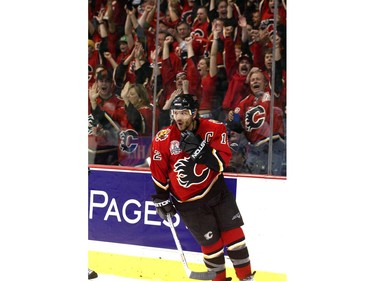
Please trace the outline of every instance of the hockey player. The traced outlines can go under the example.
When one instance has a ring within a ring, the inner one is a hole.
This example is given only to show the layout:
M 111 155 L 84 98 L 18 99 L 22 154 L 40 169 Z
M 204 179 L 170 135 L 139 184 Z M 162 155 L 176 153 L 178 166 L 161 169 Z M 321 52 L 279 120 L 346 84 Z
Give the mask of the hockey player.
M 172 216 L 178 212 L 184 223 L 201 247 L 205 264 L 209 271 L 214 271 L 216 275 L 214 281 L 227 281 L 232 279 L 226 277 L 224 247 L 226 247 L 227 253 L 233 264 L 237 277 L 242 281 L 254 280 L 247 247 L 245 241 L 245 236 L 241 227 L 244 223 L 242 217 L 235 200 L 224 181 L 223 172 L 231 157 L 231 151 L 229 146 L 226 126 L 222 123 L 211 119 L 197 118 L 198 104 L 196 97 L 190 94 L 182 94 L 175 97 L 171 107 L 172 125 L 165 128 L 157 133 L 152 142 L 150 171 L 155 185 L 156 193 L 152 196 L 157 212 L 162 219 L 166 219 L 168 213 Z

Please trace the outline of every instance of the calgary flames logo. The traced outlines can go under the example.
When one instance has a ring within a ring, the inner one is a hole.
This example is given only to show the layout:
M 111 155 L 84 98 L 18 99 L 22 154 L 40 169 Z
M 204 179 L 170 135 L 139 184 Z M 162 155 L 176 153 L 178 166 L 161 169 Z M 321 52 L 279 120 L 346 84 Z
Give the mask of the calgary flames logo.
M 165 140 L 168 136 L 169 132 L 170 134 L 170 129 L 168 128 L 169 129 L 164 129 L 158 132 L 155 138 L 156 141 L 161 141 Z
M 192 159 L 184 157 L 184 158 L 177 161 L 174 165 L 174 171 L 177 172 L 177 179 L 180 185 L 185 188 L 189 188 L 190 186 L 200 184 L 204 182 L 208 177 L 209 173 L 209 169 L 207 167 L 203 169 L 200 173 L 197 170 L 197 164 L 192 161 Z
M 265 123 L 266 115 L 266 111 L 264 107 L 260 105 L 257 105 L 259 106 L 249 108 L 246 112 L 245 123 L 246 127 L 246 131 L 250 132 L 253 130 L 259 129 Z
M 119 134 L 120 143 L 119 146 L 121 151 L 123 152 L 130 153 L 134 152 L 137 148 L 139 144 L 138 143 L 138 134 L 135 130 L 131 129 L 126 129 L 128 130 L 122 131 Z

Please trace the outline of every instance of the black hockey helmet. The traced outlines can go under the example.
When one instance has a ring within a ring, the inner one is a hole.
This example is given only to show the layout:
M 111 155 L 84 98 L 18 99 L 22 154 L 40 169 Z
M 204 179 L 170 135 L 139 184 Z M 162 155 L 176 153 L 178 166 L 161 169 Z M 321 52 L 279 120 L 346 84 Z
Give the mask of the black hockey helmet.
M 181 95 L 177 95 L 172 102 L 171 107 L 171 109 L 175 109 L 179 110 L 184 109 L 188 109 L 192 111 L 193 112 L 199 108 L 199 104 L 195 95 L 189 94 L 179 94 Z

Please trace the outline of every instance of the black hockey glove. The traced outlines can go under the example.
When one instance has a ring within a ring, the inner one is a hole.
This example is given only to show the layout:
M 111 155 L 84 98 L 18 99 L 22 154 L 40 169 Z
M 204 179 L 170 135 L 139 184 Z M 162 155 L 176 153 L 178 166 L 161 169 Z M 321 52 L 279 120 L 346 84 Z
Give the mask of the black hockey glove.
M 172 217 L 176 214 L 176 210 L 169 198 L 169 196 L 166 192 L 165 194 L 156 194 L 152 195 L 154 205 L 155 205 L 157 213 L 163 220 L 167 220 L 167 214 L 169 213 L 171 216 Z
M 203 155 L 207 152 L 207 148 L 208 148 L 205 141 L 201 139 L 202 138 L 198 135 L 194 135 L 191 131 L 186 131 L 181 133 L 180 145 L 180 149 L 181 149 L 189 154 L 194 161 L 199 159 L 203 157 Z

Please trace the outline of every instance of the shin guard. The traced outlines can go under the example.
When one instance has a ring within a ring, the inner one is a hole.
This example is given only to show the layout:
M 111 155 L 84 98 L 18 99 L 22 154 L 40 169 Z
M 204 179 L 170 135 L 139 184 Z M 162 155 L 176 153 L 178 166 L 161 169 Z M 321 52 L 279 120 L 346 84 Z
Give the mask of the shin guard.
M 235 270 L 237 276 L 240 280 L 245 278 L 251 274 L 251 268 L 249 255 L 245 240 L 244 234 L 241 228 L 235 228 L 237 229 L 230 230 L 222 233 L 223 240 L 227 247 L 227 253 L 232 263 Z
M 219 240 L 219 241 L 209 246 L 201 246 L 202 252 L 204 255 L 204 262 L 209 271 L 215 271 L 217 275 L 215 279 L 212 280 L 215 281 L 225 281 L 226 279 L 226 273 L 225 262 L 223 244 L 221 240 Z

